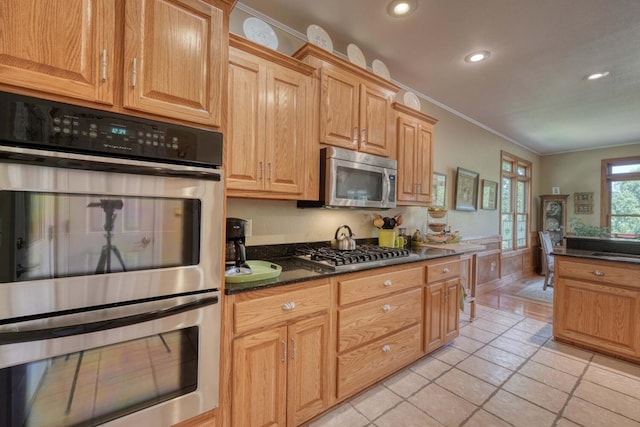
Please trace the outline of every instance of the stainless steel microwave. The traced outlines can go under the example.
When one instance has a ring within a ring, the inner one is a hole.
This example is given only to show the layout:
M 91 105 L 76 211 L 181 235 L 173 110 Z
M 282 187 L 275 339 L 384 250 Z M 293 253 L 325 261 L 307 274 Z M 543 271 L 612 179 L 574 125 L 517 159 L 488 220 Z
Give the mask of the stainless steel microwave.
M 396 207 L 396 189 L 397 161 L 392 159 L 335 147 L 328 147 L 321 150 L 320 159 L 320 192 L 318 201 L 298 201 L 298 207 L 366 208 L 383 209 Z

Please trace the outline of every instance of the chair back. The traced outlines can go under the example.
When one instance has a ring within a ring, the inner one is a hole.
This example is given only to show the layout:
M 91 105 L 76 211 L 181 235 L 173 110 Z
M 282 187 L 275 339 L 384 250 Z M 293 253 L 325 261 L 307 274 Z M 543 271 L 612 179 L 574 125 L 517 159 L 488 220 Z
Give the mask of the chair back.
M 553 251 L 553 247 L 549 232 L 547 231 L 539 231 L 539 236 L 542 248 L 545 255 L 546 256 L 550 256 L 550 255 Z

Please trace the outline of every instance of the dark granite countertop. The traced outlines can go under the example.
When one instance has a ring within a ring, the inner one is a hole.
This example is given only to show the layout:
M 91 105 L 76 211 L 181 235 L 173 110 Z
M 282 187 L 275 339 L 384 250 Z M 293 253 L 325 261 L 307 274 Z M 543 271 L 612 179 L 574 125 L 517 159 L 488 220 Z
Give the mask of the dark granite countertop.
M 559 247 L 555 247 L 551 255 L 572 257 L 602 261 L 610 261 L 635 264 L 640 266 L 640 255 L 611 252 L 606 252 L 590 250 Z
M 265 280 L 241 283 L 226 283 L 225 288 L 225 294 L 229 295 L 267 288 L 281 286 L 356 272 L 385 267 L 389 265 L 399 265 L 462 254 L 464 251 L 457 250 L 428 248 L 413 248 L 409 257 L 398 258 L 392 263 L 383 265 L 376 263 L 368 263 L 346 271 L 339 271 L 321 267 L 290 255 L 282 256 L 282 251 L 273 251 L 271 256 L 263 251 L 255 251 L 254 254 L 266 255 L 262 259 L 282 266 L 282 271 L 279 277 Z M 248 250 L 248 258 L 253 259 L 252 255 Z

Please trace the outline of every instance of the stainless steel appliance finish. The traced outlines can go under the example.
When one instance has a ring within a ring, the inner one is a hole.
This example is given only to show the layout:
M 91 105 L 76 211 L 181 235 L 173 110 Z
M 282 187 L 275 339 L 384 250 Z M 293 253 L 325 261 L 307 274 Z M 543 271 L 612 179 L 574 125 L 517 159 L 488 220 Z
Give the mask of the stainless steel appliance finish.
M 64 363 L 77 358 L 75 376 L 67 374 L 63 381 L 72 380 L 67 390 L 76 390 L 85 372 L 87 358 L 101 352 L 103 378 L 96 382 L 94 410 L 78 415 L 79 395 L 69 396 L 67 412 L 59 417 L 62 426 L 66 415 L 83 425 L 171 425 L 218 406 L 218 382 L 221 284 L 223 279 L 223 208 L 222 135 L 216 132 L 181 126 L 0 92 L 0 425 L 48 425 L 56 418 L 40 423 L 34 406 L 39 394 L 46 394 L 47 379 Z M 119 375 L 113 366 L 127 367 L 132 362 L 135 368 L 125 379 L 136 378 L 128 387 L 102 387 Z M 141 392 L 150 380 L 156 390 L 140 401 L 124 392 Z M 153 356 L 158 341 L 166 351 L 165 356 Z M 151 357 L 137 358 L 140 348 L 146 349 Z M 134 363 L 152 359 L 144 368 Z M 126 402 L 115 403 L 121 394 Z
M 355 271 L 362 268 L 386 266 L 406 262 L 408 258 L 418 256 L 411 253 L 408 249 L 398 248 L 389 248 L 372 245 L 360 245 L 354 250 L 335 250 L 327 247 L 315 248 L 300 248 L 296 250 L 296 257 L 303 260 L 334 270 L 341 271 Z
M 335 147 L 328 147 L 321 150 L 320 179 L 320 193 L 318 202 L 298 201 L 298 207 L 333 207 L 385 209 L 396 207 L 396 189 L 397 161 L 392 159 Z

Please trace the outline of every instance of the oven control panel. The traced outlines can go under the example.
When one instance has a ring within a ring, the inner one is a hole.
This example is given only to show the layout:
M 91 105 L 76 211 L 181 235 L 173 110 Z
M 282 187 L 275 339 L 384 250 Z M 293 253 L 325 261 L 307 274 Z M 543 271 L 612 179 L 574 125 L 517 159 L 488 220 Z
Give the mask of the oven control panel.
M 222 165 L 222 134 L 214 131 L 184 126 L 77 106 L 4 92 L 0 92 L 0 144 L 37 148 L 69 152 L 185 164 L 209 167 L 217 167 Z

